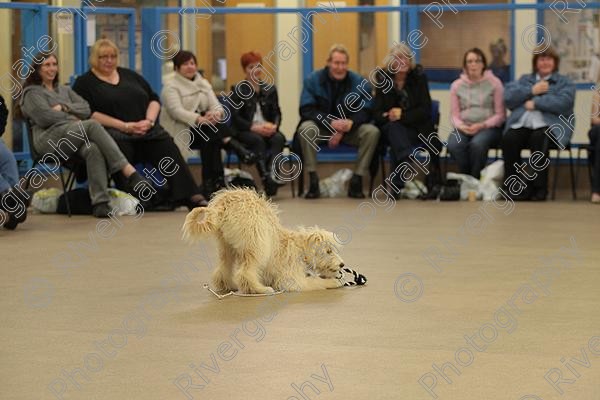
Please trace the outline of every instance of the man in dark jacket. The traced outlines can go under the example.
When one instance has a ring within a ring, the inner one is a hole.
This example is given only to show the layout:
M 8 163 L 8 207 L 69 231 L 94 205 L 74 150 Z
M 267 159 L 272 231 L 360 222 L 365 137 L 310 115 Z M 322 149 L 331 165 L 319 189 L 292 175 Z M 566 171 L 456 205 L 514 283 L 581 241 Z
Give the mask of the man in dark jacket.
M 317 161 L 316 155 L 320 148 L 317 143 L 327 141 L 329 148 L 335 148 L 341 142 L 358 148 L 358 158 L 354 172 L 349 185 L 348 196 L 354 198 L 365 198 L 362 188 L 362 177 L 368 173 L 370 163 L 377 146 L 380 134 L 379 129 L 371 123 L 372 93 L 371 86 L 366 79 L 348 69 L 349 55 L 347 49 L 341 45 L 335 45 L 330 49 L 326 68 L 315 71 L 305 79 L 300 102 L 300 112 L 301 120 L 297 133 L 297 137 L 303 153 L 304 167 L 309 172 L 310 178 L 309 189 L 305 196 L 308 200 L 320 197 L 318 176 L 316 171 Z

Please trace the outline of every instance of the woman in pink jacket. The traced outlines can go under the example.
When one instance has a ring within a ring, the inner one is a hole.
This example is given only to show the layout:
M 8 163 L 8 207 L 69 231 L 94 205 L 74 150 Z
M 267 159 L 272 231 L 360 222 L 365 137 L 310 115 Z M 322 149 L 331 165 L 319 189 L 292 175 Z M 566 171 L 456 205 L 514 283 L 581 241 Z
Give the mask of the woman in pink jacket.
M 453 82 L 450 89 L 451 107 L 451 118 L 455 129 L 450 135 L 447 146 L 450 153 L 457 161 L 460 172 L 479 178 L 481 169 L 485 167 L 489 148 L 498 145 L 502 136 L 501 126 L 505 120 L 505 110 L 503 98 L 503 87 L 501 82 L 491 71 L 487 70 L 487 64 L 485 56 L 479 48 L 473 48 L 466 52 L 463 59 L 463 72 L 458 80 Z

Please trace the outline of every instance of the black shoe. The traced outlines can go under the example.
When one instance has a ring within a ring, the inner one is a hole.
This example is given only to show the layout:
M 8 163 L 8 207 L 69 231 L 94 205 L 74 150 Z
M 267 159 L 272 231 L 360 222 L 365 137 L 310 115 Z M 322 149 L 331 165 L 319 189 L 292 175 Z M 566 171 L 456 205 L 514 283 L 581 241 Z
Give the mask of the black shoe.
M 205 197 L 201 194 L 196 194 L 191 197 L 183 202 L 182 205 L 185 205 L 188 209 L 190 211 L 198 207 L 205 207 L 209 204 L 208 203 Z
M 530 200 L 532 201 L 539 202 L 546 201 L 547 196 L 547 192 L 544 188 L 543 190 L 538 190 L 531 196 Z
M 441 191 L 441 185 L 437 184 L 436 184 L 425 194 L 420 195 L 419 198 L 422 200 L 436 200 L 439 198 Z
M 108 202 L 102 202 L 104 203 L 100 203 L 93 205 L 93 209 L 92 211 L 93 215 L 97 218 L 108 218 L 110 213 L 113 211 L 110 207 Z
M 25 197 L 17 190 L 12 189 L 5 192 L 0 195 L 0 209 L 4 210 L 10 217 L 6 224 L 8 224 L 7 229 L 14 230 L 17 226 L 12 227 L 12 220 L 16 221 L 17 224 L 24 222 L 27 218 L 27 209 L 30 203 L 30 196 L 29 200 Z M 24 211 L 21 215 L 17 216 L 14 212 L 2 208 L 2 205 L 5 201 L 4 197 L 10 195 L 8 194 L 12 195 L 10 199 L 11 203 L 6 205 L 13 210 L 20 209 L 19 204 L 24 205 Z
M 531 201 L 534 195 L 533 190 L 528 187 L 525 188 L 520 194 L 516 195 L 512 195 L 508 189 L 508 188 L 503 187 L 503 189 L 510 197 L 513 201 L 520 201 L 518 202 L 527 201 Z
M 243 163 L 249 165 L 254 164 L 257 160 L 257 155 L 244 147 L 242 143 L 240 143 L 237 139 L 231 138 L 225 146 L 226 148 L 234 151 L 242 162 Z
M 144 178 L 136 171 L 128 177 L 126 179 L 126 184 L 125 191 L 135 197 L 137 194 L 135 189 L 140 183 L 145 182 L 150 188 L 153 185 Z
M 309 189 L 305 196 L 306 199 L 316 199 L 320 197 L 319 183 L 319 179 L 317 174 L 315 173 L 317 172 L 310 172 L 310 180 Z
M 216 179 L 204 179 L 202 186 L 202 193 L 206 199 L 212 198 L 213 194 L 218 191 L 222 189 L 226 188 L 224 177 L 221 176 Z
M 363 192 L 362 183 L 362 176 L 355 174 L 354 174 L 351 179 L 349 184 L 348 193 L 348 197 L 352 198 L 361 199 L 365 198 L 365 196 Z
M 265 193 L 268 197 L 272 197 L 276 196 L 279 186 L 279 185 L 268 176 L 263 181 L 263 185 Z
M 15 230 L 19 222 L 17 220 L 13 214 L 5 211 L 7 218 L 3 226 L 5 229 L 10 230 Z

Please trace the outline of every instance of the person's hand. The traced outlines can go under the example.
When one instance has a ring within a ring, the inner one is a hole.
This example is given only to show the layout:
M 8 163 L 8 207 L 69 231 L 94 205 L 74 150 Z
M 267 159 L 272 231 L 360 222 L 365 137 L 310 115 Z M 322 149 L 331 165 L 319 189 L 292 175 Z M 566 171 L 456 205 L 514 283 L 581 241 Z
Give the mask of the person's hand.
M 347 133 L 348 132 L 351 130 L 354 122 L 353 121 L 349 119 L 345 119 L 344 121 L 345 123 L 343 128 L 342 131 L 343 132 Z
M 473 130 L 471 125 L 463 124 L 465 125 L 460 125 L 458 128 L 458 130 L 467 135 L 473 135 Z
M 332 149 L 336 148 L 339 144 L 340 143 L 343 136 L 343 133 L 342 133 L 338 131 L 329 139 L 328 143 L 328 147 Z
M 475 123 L 470 126 L 472 131 L 472 135 L 474 135 L 476 134 L 483 129 L 484 129 L 485 125 L 482 123 Z
M 549 83 L 546 80 L 542 80 L 533 85 L 531 91 L 534 96 L 540 95 L 548 92 L 549 87 Z
M 331 123 L 331 127 L 337 131 L 343 131 L 343 130 L 345 127 L 345 120 L 338 119 L 334 119 Z
M 137 136 L 141 136 L 145 135 L 150 128 L 151 127 L 151 123 L 150 122 L 146 120 L 141 120 L 143 121 L 131 122 L 126 123 L 126 126 L 128 126 L 128 132 L 130 135 Z
M 221 113 L 217 111 L 214 111 L 210 110 L 212 111 L 207 111 L 204 117 L 207 123 L 216 124 L 220 122 L 221 117 Z
M 56 111 L 60 111 L 59 112 L 63 110 L 62 106 L 61 104 L 57 104 L 53 106 L 52 109 Z
M 267 131 L 264 123 L 253 123 L 251 126 L 250 130 L 255 133 L 261 136 L 265 137 L 269 137 L 269 135 Z
M 277 131 L 277 126 L 274 124 L 270 122 L 267 122 L 263 125 L 265 132 L 269 137 L 274 135 Z
M 535 104 L 533 100 L 529 100 L 525 102 L 524 106 L 526 110 L 531 111 L 535 110 Z
M 393 122 L 393 121 L 397 121 L 401 119 L 402 113 L 402 109 L 398 107 L 395 107 L 388 110 L 388 119 Z

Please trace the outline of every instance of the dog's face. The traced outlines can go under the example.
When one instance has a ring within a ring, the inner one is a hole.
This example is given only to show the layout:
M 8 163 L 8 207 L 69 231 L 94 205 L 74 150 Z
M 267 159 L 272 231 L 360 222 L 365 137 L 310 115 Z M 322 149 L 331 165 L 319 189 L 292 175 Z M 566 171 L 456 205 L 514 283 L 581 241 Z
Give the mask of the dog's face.
M 334 236 L 333 233 L 316 228 L 308 230 L 307 246 L 305 249 L 304 260 L 308 265 L 311 271 L 323 278 L 334 278 L 340 275 L 340 269 L 344 266 L 344 262 L 339 253 L 339 245 Z

